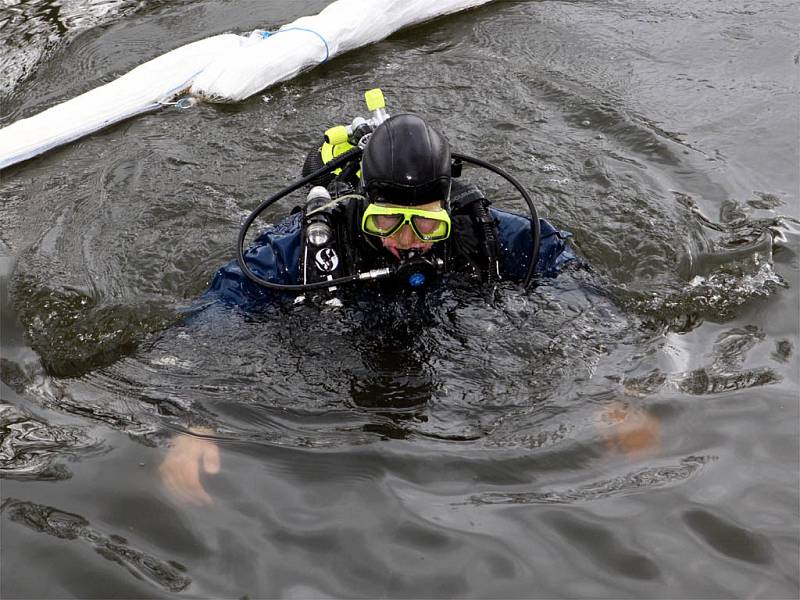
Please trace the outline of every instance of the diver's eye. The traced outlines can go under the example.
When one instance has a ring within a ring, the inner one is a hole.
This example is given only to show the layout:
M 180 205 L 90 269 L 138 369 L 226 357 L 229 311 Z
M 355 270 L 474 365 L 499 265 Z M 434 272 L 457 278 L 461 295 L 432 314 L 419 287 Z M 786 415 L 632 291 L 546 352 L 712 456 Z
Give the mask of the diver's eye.
M 435 219 L 426 218 L 422 217 L 414 217 L 414 223 L 419 231 L 424 234 L 430 234 L 435 232 L 438 227 L 442 224 L 442 221 Z
M 394 229 L 399 224 L 402 219 L 401 215 L 377 215 L 372 217 L 374 225 L 378 230 L 386 232 Z

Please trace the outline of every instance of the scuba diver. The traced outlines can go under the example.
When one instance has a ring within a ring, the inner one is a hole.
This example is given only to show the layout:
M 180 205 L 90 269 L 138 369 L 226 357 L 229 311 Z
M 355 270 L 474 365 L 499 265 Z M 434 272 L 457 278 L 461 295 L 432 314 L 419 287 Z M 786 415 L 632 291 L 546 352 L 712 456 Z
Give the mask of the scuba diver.
M 238 235 L 237 260 L 217 271 L 204 297 L 243 307 L 257 306 L 278 292 L 293 292 L 300 302 L 307 292 L 328 290 L 328 303 L 340 301 L 331 294 L 345 284 L 400 289 L 421 289 L 457 273 L 489 285 L 502 280 L 520 281 L 527 288 L 534 275 L 555 276 L 566 263 L 577 260 L 567 241 L 569 234 L 539 219 L 530 196 L 514 178 L 489 162 L 452 152 L 446 139 L 416 114 L 388 116 L 380 89 L 366 92 L 367 105 L 374 115 L 368 120 L 358 116 L 349 127 L 337 126 L 326 131 L 323 143 L 308 154 L 301 179 L 265 201 L 247 218 Z M 531 219 L 494 208 L 477 187 L 459 180 L 464 162 L 479 165 L 502 176 L 517 188 L 529 207 Z M 306 185 L 312 185 L 304 208 L 295 208 L 290 216 L 263 231 L 246 251 L 244 246 L 248 229 L 259 215 L 271 204 Z
M 364 291 L 371 289 L 395 299 L 409 290 L 420 290 L 440 284 L 457 275 L 488 286 L 504 280 L 521 282 L 527 288 L 534 276 L 555 277 L 566 264 L 580 264 L 567 239 L 571 236 L 539 218 L 529 194 L 511 175 L 483 160 L 450 151 L 448 141 L 420 117 L 412 114 L 387 115 L 382 93 L 377 89 L 366 92 L 367 107 L 374 113 L 369 120 L 358 117 L 348 126 L 337 126 L 326 131 L 323 143 L 308 154 L 300 179 L 260 204 L 243 223 L 237 241 L 237 259 L 218 270 L 203 297 L 205 307 L 216 301 L 246 309 L 256 309 L 282 296 L 301 303 L 313 291 L 326 305 L 340 306 L 340 292 L 349 286 Z M 220 454 L 211 429 L 193 428 L 193 435 L 176 436 L 160 468 L 162 481 L 171 495 L 189 504 L 208 504 L 213 501 L 203 486 L 200 473 L 214 474 L 220 471 Z M 459 180 L 464 162 L 479 166 L 502 176 L 518 190 L 528 206 L 530 218 L 495 209 L 476 186 Z M 276 224 L 268 226 L 245 251 L 244 247 L 249 227 L 266 208 L 293 192 L 310 185 L 306 204 Z

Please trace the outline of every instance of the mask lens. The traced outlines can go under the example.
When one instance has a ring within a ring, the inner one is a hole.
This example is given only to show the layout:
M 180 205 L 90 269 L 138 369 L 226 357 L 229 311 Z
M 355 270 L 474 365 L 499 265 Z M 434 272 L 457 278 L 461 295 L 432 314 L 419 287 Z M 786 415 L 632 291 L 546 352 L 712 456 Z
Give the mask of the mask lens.
M 434 233 L 443 226 L 443 222 L 439 220 L 429 218 L 414 216 L 413 221 L 417 228 L 422 234 L 429 235 Z
M 405 223 L 409 224 L 417 238 L 425 242 L 436 242 L 448 238 L 450 231 L 450 217 L 444 210 L 424 210 L 415 208 L 395 207 L 384 207 L 372 204 L 366 208 L 362 220 L 362 230 L 366 233 L 383 237 L 389 237 L 401 232 Z
M 432 218 L 417 216 L 413 216 L 412 221 L 417 233 L 425 240 L 435 240 L 447 237 L 448 227 L 446 221 Z
M 389 235 L 403 222 L 403 215 L 369 215 L 364 224 L 366 231 L 380 235 Z

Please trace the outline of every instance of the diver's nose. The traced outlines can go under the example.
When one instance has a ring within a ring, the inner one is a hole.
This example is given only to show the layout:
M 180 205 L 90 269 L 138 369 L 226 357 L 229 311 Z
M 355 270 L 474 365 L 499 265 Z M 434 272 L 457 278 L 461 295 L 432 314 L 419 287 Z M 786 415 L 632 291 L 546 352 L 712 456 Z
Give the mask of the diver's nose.
M 408 224 L 404 224 L 398 232 L 395 237 L 398 246 L 406 247 L 410 247 L 415 241 L 416 236 Z

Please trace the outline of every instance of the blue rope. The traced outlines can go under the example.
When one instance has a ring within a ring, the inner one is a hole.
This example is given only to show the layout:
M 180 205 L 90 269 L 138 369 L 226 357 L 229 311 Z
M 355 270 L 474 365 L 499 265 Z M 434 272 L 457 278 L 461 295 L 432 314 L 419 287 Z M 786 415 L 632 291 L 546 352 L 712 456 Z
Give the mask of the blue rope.
M 310 29 L 294 27 L 293 28 L 281 29 L 274 32 L 262 31 L 262 38 L 265 39 L 269 38 L 271 35 L 275 35 L 279 33 L 291 31 L 300 31 L 310 33 L 317 36 L 321 40 L 324 45 L 326 54 L 325 58 L 322 61 L 323 63 L 328 61 L 330 53 L 329 52 L 329 47 L 326 40 L 322 35 L 315 31 Z

